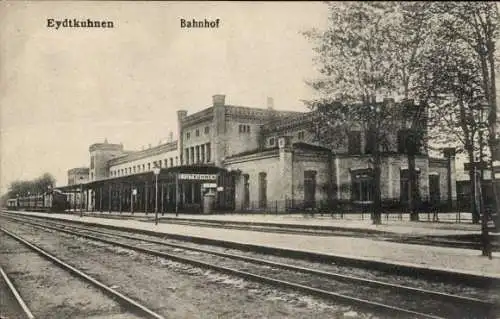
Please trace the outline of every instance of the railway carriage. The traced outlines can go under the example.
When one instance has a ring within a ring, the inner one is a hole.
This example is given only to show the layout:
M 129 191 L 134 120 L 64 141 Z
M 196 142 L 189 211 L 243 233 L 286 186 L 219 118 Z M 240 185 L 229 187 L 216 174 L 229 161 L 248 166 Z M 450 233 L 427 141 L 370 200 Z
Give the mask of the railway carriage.
M 10 210 L 17 210 L 18 206 L 18 200 L 16 199 L 8 199 L 7 202 L 7 208 Z
M 61 192 L 57 190 L 53 190 L 43 194 L 24 196 L 13 199 L 8 199 L 7 205 L 9 209 L 17 210 L 38 211 L 43 211 L 47 212 L 54 211 L 63 211 L 68 208 L 67 196 Z

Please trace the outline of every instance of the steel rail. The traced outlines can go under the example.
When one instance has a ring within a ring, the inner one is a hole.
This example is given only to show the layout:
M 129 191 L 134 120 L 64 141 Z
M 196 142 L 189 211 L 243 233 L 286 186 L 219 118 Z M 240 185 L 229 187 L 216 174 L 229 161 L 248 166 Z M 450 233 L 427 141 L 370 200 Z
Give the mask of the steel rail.
M 111 231 L 107 232 L 99 230 L 78 226 L 68 225 L 56 222 L 48 222 L 44 220 L 43 222 L 82 231 L 86 231 L 106 235 L 110 235 L 127 239 L 135 240 L 182 249 L 214 255 L 222 257 L 284 269 L 294 271 L 327 277 L 333 279 L 346 282 L 354 282 L 360 284 L 366 284 L 371 286 L 397 290 L 403 293 L 411 293 L 429 297 L 438 298 L 441 300 L 470 304 L 477 307 L 479 306 L 489 308 L 496 306 L 493 303 L 476 298 L 466 297 L 440 292 L 395 284 L 388 283 L 380 281 L 353 276 L 319 270 L 297 266 L 261 259 L 240 255 L 214 251 L 206 249 L 187 246 L 179 244 L 173 244 L 158 240 L 141 238 L 137 236 L 121 234 Z M 35 226 L 44 227 L 73 234 L 76 233 L 51 226 L 36 224 L 31 224 Z
M 50 226 L 42 225 L 35 226 L 42 227 L 93 240 L 132 250 L 139 251 L 147 254 L 172 260 L 186 264 L 190 264 L 199 267 L 209 269 L 220 272 L 255 281 L 261 282 L 292 289 L 315 295 L 356 305 L 391 314 L 391 318 L 395 315 L 399 316 L 415 318 L 444 319 L 443 317 L 428 314 L 401 308 L 359 298 L 349 296 L 304 285 L 255 274 L 209 263 L 185 257 L 150 249 L 127 244 L 86 234 L 79 233 Z M 301 267 L 297 267 L 297 271 L 301 271 Z M 273 264 L 279 265 L 278 263 L 270 262 Z M 62 225 L 66 227 L 71 227 L 73 226 Z M 235 256 L 229 254 L 230 258 Z M 289 267 L 296 267 L 289 265 L 285 265 Z M 309 269 L 310 271 L 315 272 L 315 270 Z M 262 260 L 262 264 L 267 261 Z M 241 257 L 248 258 L 243 256 L 238 256 Z
M 1 266 L 0 267 L 0 273 L 4 280 L 7 284 L 11 292 L 14 296 L 17 302 L 22 309 L 24 313 L 28 319 L 34 319 L 35 317 L 32 313 L 15 287 L 10 280 L 8 276 L 5 272 Z
M 165 319 L 164 317 L 147 308 L 147 307 L 124 295 L 104 284 L 87 274 L 68 264 L 51 254 L 37 246 L 18 236 L 3 227 L 0 227 L 0 231 L 1 231 L 25 245 L 38 253 L 45 258 L 50 260 L 60 267 L 66 270 L 80 278 L 84 279 L 113 297 L 118 299 L 123 305 L 132 306 L 137 311 L 149 318 L 160 319 Z

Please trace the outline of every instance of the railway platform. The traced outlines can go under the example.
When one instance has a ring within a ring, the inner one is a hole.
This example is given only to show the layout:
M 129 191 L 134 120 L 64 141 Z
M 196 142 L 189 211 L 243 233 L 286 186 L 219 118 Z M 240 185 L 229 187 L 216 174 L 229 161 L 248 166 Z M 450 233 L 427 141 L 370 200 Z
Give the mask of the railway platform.
M 267 233 L 244 230 L 212 228 L 174 224 L 169 224 L 167 219 L 156 225 L 150 221 L 127 218 L 128 214 L 124 214 L 122 219 L 99 218 L 99 213 L 94 216 L 85 215 L 81 217 L 77 214 L 56 214 L 21 212 L 16 213 L 21 214 L 35 215 L 58 219 L 78 221 L 167 234 L 190 237 L 205 238 L 214 241 L 230 242 L 245 245 L 252 245 L 331 256 L 336 256 L 357 259 L 361 261 L 374 261 L 402 266 L 412 267 L 465 274 L 500 279 L 500 254 L 494 252 L 491 260 L 482 256 L 480 251 L 476 250 L 417 245 L 383 241 L 359 237 L 325 236 L 312 236 L 293 234 Z M 376 228 L 383 231 L 404 232 L 430 232 L 434 234 L 465 233 L 478 232 L 477 225 L 458 225 L 461 229 L 451 228 L 449 224 L 445 228 L 414 227 L 410 224 L 390 221 L 385 224 L 377 226 L 371 225 L 369 220 L 348 222 L 340 220 L 333 220 L 329 221 L 318 219 L 307 223 L 340 223 L 354 227 Z M 266 217 L 261 215 L 251 217 L 270 222 L 276 222 L 279 218 L 284 219 L 288 223 L 304 222 L 305 217 L 291 215 Z M 196 218 L 234 220 L 250 219 L 250 217 L 235 215 L 222 215 L 196 216 L 182 215 L 178 218 Z M 163 218 L 167 217 L 172 218 L 172 214 L 165 214 Z M 136 212 L 135 217 L 143 216 Z M 148 219 L 155 215 L 150 213 Z
M 167 222 L 172 219 L 190 220 L 194 220 L 202 222 L 224 222 L 250 224 L 258 223 L 279 226 L 297 225 L 304 226 L 321 227 L 325 229 L 336 230 L 343 229 L 359 233 L 370 232 L 391 233 L 409 235 L 436 236 L 450 236 L 457 235 L 478 234 L 481 232 L 480 225 L 474 224 L 470 222 L 454 223 L 450 222 L 427 222 L 425 215 L 421 217 L 422 222 L 415 222 L 409 221 L 409 216 L 403 215 L 402 221 L 392 215 L 390 219 L 382 218 L 382 225 L 373 225 L 368 214 L 362 220 L 360 215 L 346 216 L 343 219 L 332 217 L 328 214 L 321 215 L 316 213 L 313 217 L 309 214 L 212 214 L 208 215 L 198 214 L 181 214 L 177 215 L 166 212 L 165 214 L 159 214 L 159 219 Z M 124 218 L 154 218 L 154 213 L 149 213 L 137 212 L 133 214 L 126 212 L 84 212 L 85 215 L 99 217 L 120 216 Z M 77 215 L 81 212 L 70 212 Z

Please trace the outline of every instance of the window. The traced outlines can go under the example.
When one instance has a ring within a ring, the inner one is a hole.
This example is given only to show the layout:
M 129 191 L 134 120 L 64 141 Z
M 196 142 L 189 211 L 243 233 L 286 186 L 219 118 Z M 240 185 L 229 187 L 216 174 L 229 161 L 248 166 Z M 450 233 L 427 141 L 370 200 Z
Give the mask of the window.
M 260 174 L 259 172 L 259 208 L 266 208 L 267 206 L 267 175 L 265 172 L 261 172 Z
M 184 163 L 185 164 L 189 164 L 189 148 L 185 148 Z
M 421 140 L 418 136 L 418 134 L 415 130 L 415 141 L 413 141 L 413 135 L 411 130 L 407 129 L 403 129 L 398 131 L 397 142 L 397 149 L 398 153 L 406 154 L 409 150 L 413 150 L 416 154 L 421 154 L 422 141 Z
M 269 144 L 270 146 L 274 146 L 275 144 L 275 138 L 270 138 L 269 140 Z
M 198 146 L 196 146 L 196 163 L 199 163 L 200 161 L 200 147 Z
M 151 169 L 151 163 L 147 163 L 147 170 L 150 171 Z
M 200 134 L 199 129 L 196 129 L 195 133 L 196 137 L 199 137 Z
M 365 170 L 360 170 L 352 171 L 351 174 L 352 185 L 351 192 L 351 199 L 354 201 L 372 201 L 374 193 L 374 178 L 373 173 L 371 169 L 367 169 Z
M 201 163 L 205 163 L 205 146 L 204 144 L 200 146 L 200 157 Z
M 408 202 L 410 194 L 410 190 L 409 183 L 410 183 L 409 170 L 407 169 L 402 169 L 400 172 L 400 198 L 401 202 Z M 416 200 L 420 200 L 420 185 L 419 181 L 420 177 L 420 171 L 415 171 L 415 181 L 417 191 L 415 193 L 417 196 Z
M 311 208 L 315 206 L 316 188 L 316 178 L 317 172 L 312 170 L 306 170 L 308 171 L 304 171 L 304 204 L 305 208 Z
M 179 160 L 177 155 L 175 158 L 176 165 L 179 165 Z
M 351 154 L 360 154 L 361 152 L 361 132 L 359 131 L 350 131 L 348 134 L 348 153 Z
M 142 164 L 142 171 L 145 171 L 145 164 Z
M 243 207 L 245 208 L 249 208 L 250 200 L 250 183 L 249 174 L 245 174 L 243 175 L 244 179 L 244 195 L 243 202 L 244 200 Z
M 190 138 L 190 132 L 187 132 L 186 135 L 186 139 L 189 140 Z
M 191 164 L 195 163 L 195 149 L 196 148 L 192 147 L 190 149 L 190 163 L 193 163 Z
M 170 164 L 171 168 L 173 165 L 174 167 L 173 158 L 170 158 Z M 177 157 L 176 160 L 177 162 Z
M 207 134 L 209 134 L 210 130 L 210 127 L 208 126 L 207 125 L 204 129 L 204 133 Z
M 373 147 L 376 143 L 375 144 L 376 133 L 372 130 L 367 130 L 365 134 L 365 154 L 373 154 L 374 149 Z
M 431 202 L 436 203 L 440 202 L 441 198 L 440 193 L 440 177 L 437 173 L 433 175 L 429 175 L 429 182 L 430 198 Z
M 91 156 L 90 167 L 90 169 L 93 169 L 95 164 L 94 163 L 95 161 L 95 157 L 93 156 Z
M 207 163 L 211 161 L 211 143 L 207 143 L 206 146 L 206 161 Z
M 133 166 L 133 173 L 136 173 L 136 166 Z
M 246 125 L 240 124 L 239 127 L 239 133 L 249 133 L 250 131 L 250 125 Z
M 304 140 L 304 138 L 305 134 L 304 131 L 300 131 L 299 133 L 298 131 L 298 139 L 300 140 Z

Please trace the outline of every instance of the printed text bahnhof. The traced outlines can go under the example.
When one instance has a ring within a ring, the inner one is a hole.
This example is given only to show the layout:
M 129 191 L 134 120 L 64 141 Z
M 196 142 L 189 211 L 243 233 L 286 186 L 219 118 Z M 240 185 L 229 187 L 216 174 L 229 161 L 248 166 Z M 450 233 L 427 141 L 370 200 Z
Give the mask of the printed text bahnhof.
M 77 18 L 70 19 L 66 18 L 61 20 L 51 18 L 47 18 L 47 27 L 56 29 L 63 28 L 114 28 L 114 22 L 112 21 L 101 20 L 81 19 L 75 19 Z

